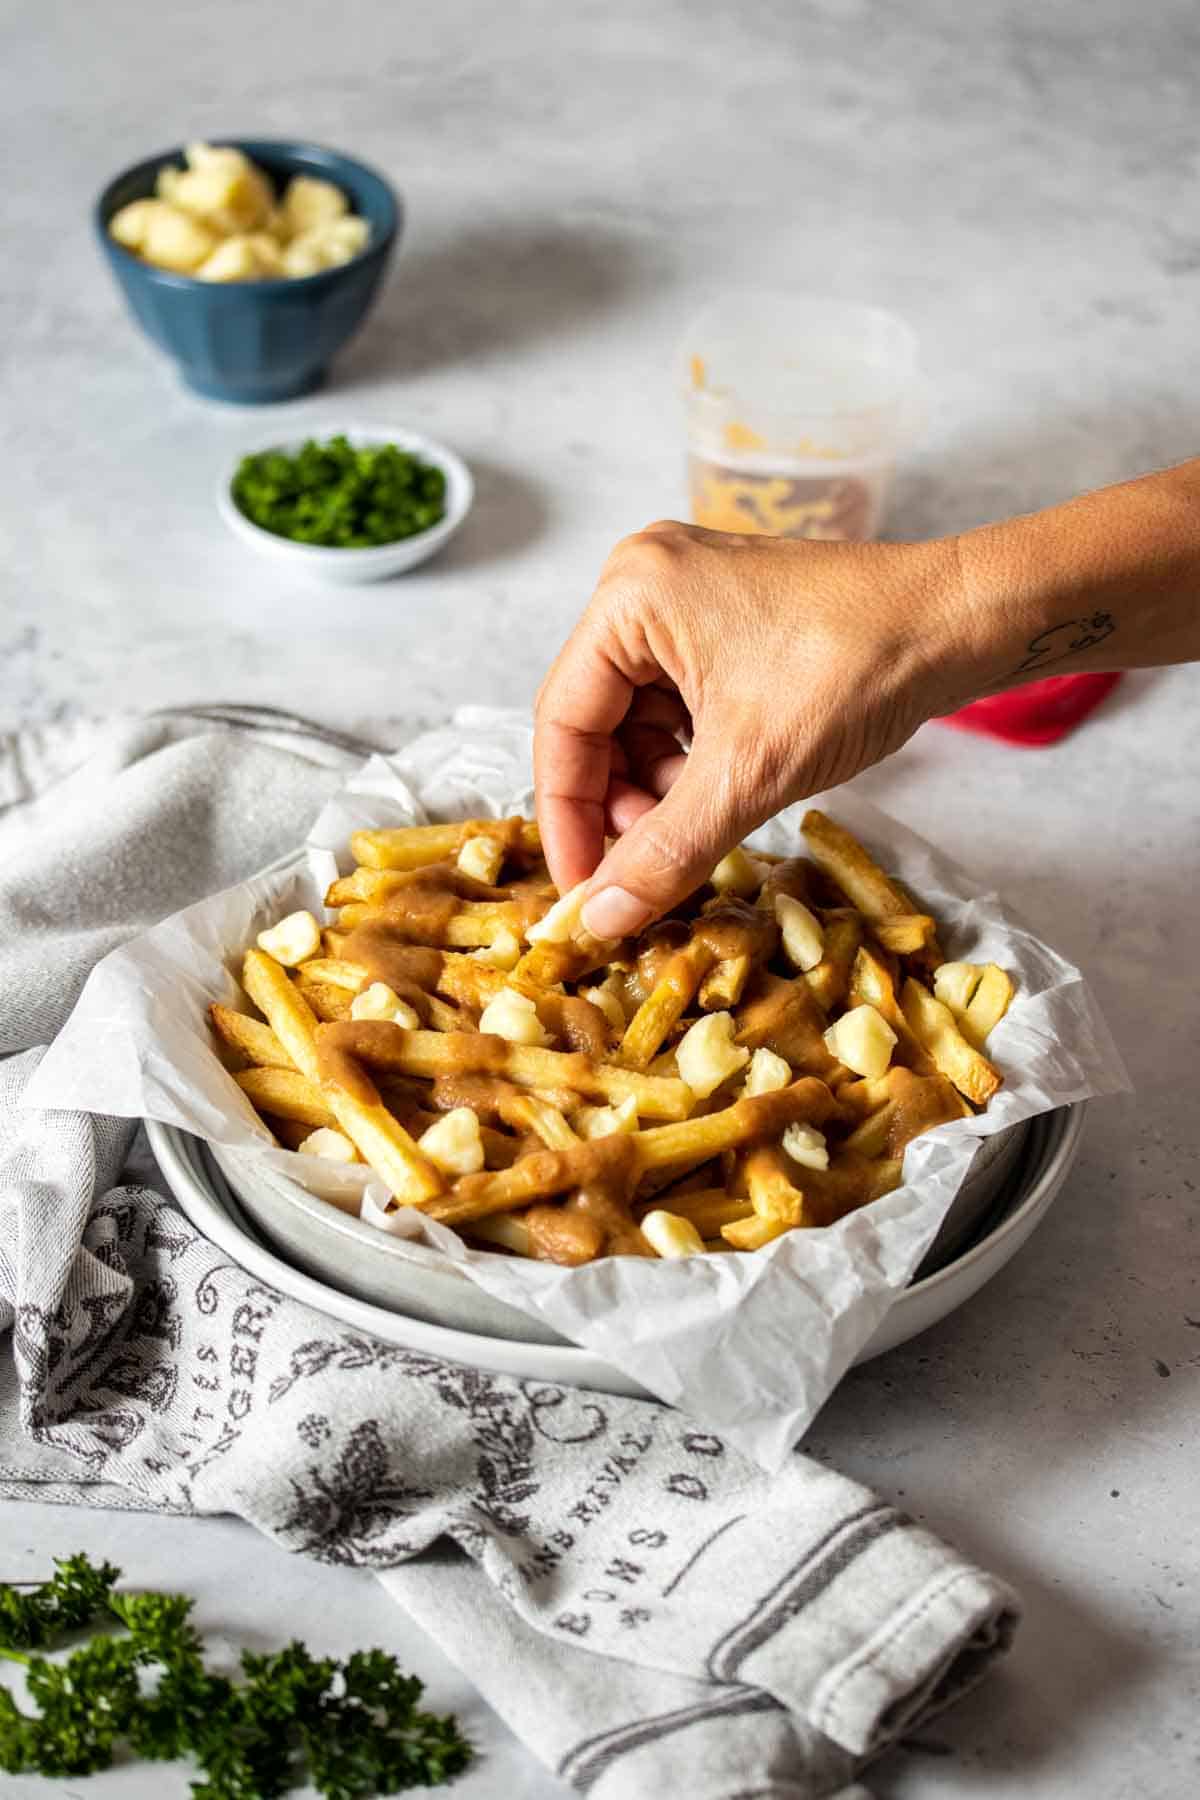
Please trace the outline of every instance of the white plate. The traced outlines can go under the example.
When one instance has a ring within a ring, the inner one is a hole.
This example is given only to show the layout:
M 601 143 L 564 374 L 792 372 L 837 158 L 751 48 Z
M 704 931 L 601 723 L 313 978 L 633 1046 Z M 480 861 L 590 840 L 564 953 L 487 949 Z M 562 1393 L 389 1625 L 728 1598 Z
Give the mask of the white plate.
M 260 1243 L 239 1219 L 237 1205 L 202 1141 L 171 1127 L 147 1121 L 148 1138 L 166 1181 L 189 1219 L 241 1266 L 286 1294 L 385 1341 L 500 1373 L 638 1397 L 654 1398 L 636 1383 L 590 1351 L 574 1346 L 522 1342 L 453 1330 L 364 1302 L 301 1273 Z M 1087 1103 L 1078 1103 L 1032 1121 L 1023 1169 L 1013 1185 L 1014 1202 L 974 1246 L 938 1272 L 912 1284 L 897 1300 L 856 1362 L 864 1362 L 911 1339 L 962 1305 L 1006 1265 L 1029 1237 L 1061 1189 L 1078 1152 Z
M 216 499 L 220 515 L 233 534 L 259 553 L 290 565 L 296 571 L 321 580 L 341 584 L 357 584 L 382 579 L 411 568 L 435 554 L 463 524 L 474 498 L 474 481 L 465 463 L 447 446 L 415 432 L 375 425 L 334 426 L 297 437 L 276 436 L 242 447 L 218 484 Z M 267 531 L 247 518 L 235 503 L 230 489 L 242 457 L 277 448 L 292 455 L 313 437 L 323 440 L 343 434 L 355 448 L 392 444 L 441 469 L 446 479 L 445 514 L 435 526 L 393 543 L 350 549 L 299 543 Z

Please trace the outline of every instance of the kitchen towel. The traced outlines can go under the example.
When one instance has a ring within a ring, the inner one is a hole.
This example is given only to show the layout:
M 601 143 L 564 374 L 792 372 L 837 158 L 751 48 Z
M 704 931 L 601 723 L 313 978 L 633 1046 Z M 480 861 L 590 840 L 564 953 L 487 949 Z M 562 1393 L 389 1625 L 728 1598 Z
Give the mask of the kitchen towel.
M 373 1570 L 551 1769 L 597 1800 L 686 1791 L 692 1800 L 794 1800 L 847 1793 L 866 1762 L 973 1684 L 1010 1640 L 1017 1609 L 1011 1592 L 864 1489 L 800 1454 L 771 1478 L 669 1408 L 491 1374 L 371 1340 L 255 1281 L 198 1233 L 168 1196 L 130 1123 L 22 1107 L 22 1090 L 95 959 L 158 916 L 246 875 L 292 844 L 363 744 L 283 718 L 212 708 L 202 716 L 131 720 L 0 747 L 0 1045 L 12 1054 L 0 1067 L 0 1496 L 242 1516 L 292 1550 Z

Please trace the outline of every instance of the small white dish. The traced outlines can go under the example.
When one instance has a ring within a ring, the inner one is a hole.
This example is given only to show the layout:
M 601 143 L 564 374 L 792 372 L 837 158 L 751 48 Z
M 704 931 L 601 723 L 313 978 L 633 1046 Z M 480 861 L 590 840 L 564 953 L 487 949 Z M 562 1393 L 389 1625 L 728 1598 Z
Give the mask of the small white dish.
M 413 568 L 436 553 L 462 525 L 474 500 L 474 481 L 466 464 L 447 446 L 416 432 L 374 425 L 323 428 L 298 435 L 277 435 L 242 447 L 222 475 L 216 494 L 218 511 L 228 528 L 253 550 L 319 580 L 340 584 L 357 584 L 379 580 Z M 445 514 L 437 524 L 420 533 L 385 544 L 361 548 L 343 548 L 304 544 L 275 534 L 255 524 L 238 507 L 232 495 L 232 482 L 243 457 L 274 449 L 293 454 L 314 437 L 324 440 L 341 434 L 357 449 L 392 444 L 441 469 L 446 479 Z

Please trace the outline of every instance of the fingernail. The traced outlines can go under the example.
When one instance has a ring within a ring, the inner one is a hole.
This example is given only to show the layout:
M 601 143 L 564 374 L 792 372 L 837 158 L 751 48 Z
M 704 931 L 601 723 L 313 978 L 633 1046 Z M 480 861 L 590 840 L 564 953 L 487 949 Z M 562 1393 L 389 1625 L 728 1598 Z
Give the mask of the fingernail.
M 632 934 L 641 928 L 651 917 L 652 909 L 647 903 L 620 887 L 614 886 L 603 889 L 589 898 L 582 908 L 581 917 L 584 928 L 595 937 L 602 939 L 616 939 Z

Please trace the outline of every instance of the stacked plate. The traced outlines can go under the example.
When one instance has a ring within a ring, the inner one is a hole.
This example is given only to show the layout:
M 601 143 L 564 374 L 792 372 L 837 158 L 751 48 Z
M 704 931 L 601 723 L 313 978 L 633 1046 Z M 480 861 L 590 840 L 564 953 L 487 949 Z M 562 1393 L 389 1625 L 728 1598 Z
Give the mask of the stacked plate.
M 599 1357 L 562 1339 L 478 1289 L 450 1265 L 433 1279 L 426 1268 L 418 1273 L 398 1255 L 394 1240 L 284 1181 L 264 1182 L 252 1163 L 173 1128 L 150 1121 L 147 1132 L 164 1177 L 188 1218 L 237 1263 L 286 1294 L 385 1341 L 516 1376 L 641 1397 L 646 1391 Z M 1062 1187 L 1078 1152 L 1086 1106 L 1079 1102 L 987 1139 L 924 1266 L 857 1359 L 867 1360 L 912 1338 L 970 1299 L 1024 1244 Z

